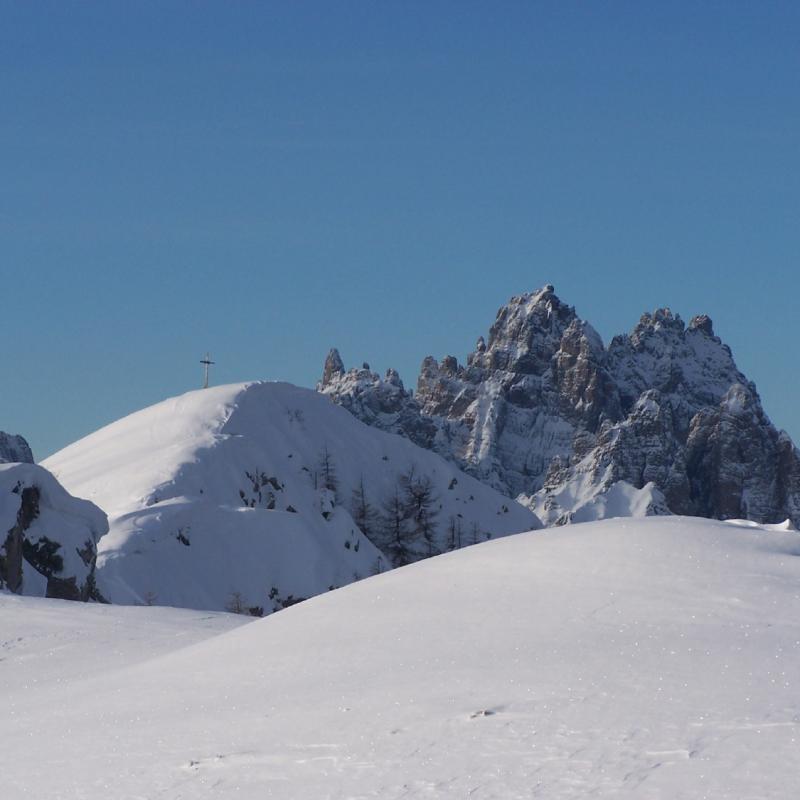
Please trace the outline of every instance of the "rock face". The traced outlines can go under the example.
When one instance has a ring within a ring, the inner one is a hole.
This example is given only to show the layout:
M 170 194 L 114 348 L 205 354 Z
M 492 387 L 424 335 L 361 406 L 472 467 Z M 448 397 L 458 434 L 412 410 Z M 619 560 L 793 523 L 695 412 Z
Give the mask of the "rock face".
M 393 369 L 383 378 L 366 370 L 345 370 L 337 352 L 335 370 L 326 368 L 318 389 L 367 423 L 403 435 L 457 463 L 464 470 L 501 491 L 531 505 L 545 524 L 561 524 L 593 515 L 679 513 L 718 518 L 743 518 L 772 523 L 788 518 L 800 525 L 800 456 L 787 434 L 777 431 L 763 411 L 755 386 L 737 369 L 729 348 L 716 336 L 708 316 L 696 317 L 687 325 L 667 308 L 643 315 L 631 333 L 615 337 L 607 348 L 593 328 L 557 297 L 550 284 L 539 291 L 514 297 L 500 309 L 486 341 L 482 336 L 463 366 L 451 355 L 439 362 L 428 356 L 423 362 L 415 394 L 407 391 Z
M 75 600 L 101 599 L 96 590 L 94 579 L 97 540 L 108 531 L 106 515 L 92 503 L 72 497 L 47 470 L 31 463 L 0 464 L 0 588 L 19 594 Z
M 14 463 L 18 462 L 29 463 L 33 463 L 33 456 L 30 447 L 25 439 L 21 436 L 17 435 L 13 435 L 0 431 L 0 463 Z

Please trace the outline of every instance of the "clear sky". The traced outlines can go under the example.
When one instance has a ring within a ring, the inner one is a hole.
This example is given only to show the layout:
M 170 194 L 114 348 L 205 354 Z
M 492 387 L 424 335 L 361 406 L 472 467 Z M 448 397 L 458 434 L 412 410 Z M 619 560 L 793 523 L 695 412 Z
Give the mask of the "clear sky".
M 0 1 L 0 270 L 2 339 L 0 429 L 25 434 L 38 458 L 133 410 L 200 385 L 203 352 L 217 360 L 211 380 L 283 379 L 312 387 L 329 346 L 338 346 L 347 365 L 395 366 L 412 386 L 423 356 L 466 355 L 507 297 L 548 283 L 605 337 L 631 329 L 642 312 L 667 305 L 685 317 L 708 312 L 742 368 L 757 383 L 768 414 L 800 440 L 797 307 L 800 282 L 800 2 L 753 2 L 319 2 L 86 2 Z

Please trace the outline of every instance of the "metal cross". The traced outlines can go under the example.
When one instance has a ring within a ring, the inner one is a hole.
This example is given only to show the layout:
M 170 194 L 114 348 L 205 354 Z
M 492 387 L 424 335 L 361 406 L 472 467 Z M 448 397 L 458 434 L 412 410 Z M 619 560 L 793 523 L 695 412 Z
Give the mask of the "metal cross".
M 210 355 L 207 351 L 205 358 L 199 362 L 204 365 L 204 382 L 203 389 L 208 388 L 209 382 L 209 367 L 215 363 L 214 361 L 210 360 Z

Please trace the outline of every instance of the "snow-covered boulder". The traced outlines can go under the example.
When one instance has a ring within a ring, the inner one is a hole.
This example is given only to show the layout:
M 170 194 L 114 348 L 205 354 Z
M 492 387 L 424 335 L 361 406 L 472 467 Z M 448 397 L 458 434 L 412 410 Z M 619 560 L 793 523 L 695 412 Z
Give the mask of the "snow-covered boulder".
M 94 580 L 97 541 L 108 531 L 106 515 L 91 502 L 73 497 L 43 467 L 25 463 L 0 464 L 0 588 L 19 594 L 78 600 L 99 599 Z

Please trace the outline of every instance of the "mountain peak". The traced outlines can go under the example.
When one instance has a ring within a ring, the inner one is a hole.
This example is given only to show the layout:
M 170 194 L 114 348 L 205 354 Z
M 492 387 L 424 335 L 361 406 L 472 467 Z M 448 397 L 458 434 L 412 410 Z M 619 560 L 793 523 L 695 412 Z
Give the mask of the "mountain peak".
M 671 309 L 667 307 L 657 308 L 653 313 L 646 312 L 641 316 L 632 333 L 633 340 L 661 331 L 669 331 L 681 334 L 685 329 L 685 324 L 679 314 L 673 313 Z
M 552 285 L 548 284 L 539 290 L 512 297 L 507 304 L 499 309 L 495 321 L 490 330 L 488 343 L 483 350 L 479 348 L 469 356 L 468 362 L 487 369 L 502 370 L 525 374 L 541 375 L 549 366 L 550 360 L 558 349 L 561 338 L 568 327 L 577 317 L 574 308 L 562 302 L 555 293 Z
M 738 370 L 729 348 L 716 336 L 708 315 L 694 316 L 688 324 L 667 306 L 642 315 L 632 332 L 614 337 L 607 348 L 598 334 L 547 284 L 538 290 L 514 296 L 498 310 L 487 341 L 481 337 L 463 367 L 452 357 L 424 360 L 415 395 L 388 393 L 386 385 L 368 386 L 354 380 L 331 397 L 366 422 L 402 434 L 435 451 L 509 496 L 541 494 L 539 508 L 546 519 L 572 519 L 582 497 L 600 498 L 615 483 L 623 482 L 631 489 L 630 508 L 719 517 L 745 516 L 763 523 L 789 517 L 800 524 L 800 454 L 778 434 L 763 411 L 754 385 Z M 649 483 L 666 498 L 664 504 L 643 501 Z M 616 508 L 629 507 L 617 497 Z M 564 513 L 550 513 L 557 503 Z
M 345 372 L 344 364 L 337 348 L 331 348 L 325 360 L 321 382 L 323 387 L 330 385 L 335 375 L 343 375 Z M 365 368 L 369 368 L 365 363 Z
M 713 323 L 710 317 L 704 314 L 693 317 L 690 321 L 688 328 L 690 330 L 698 330 L 706 334 L 711 337 L 714 337 Z

